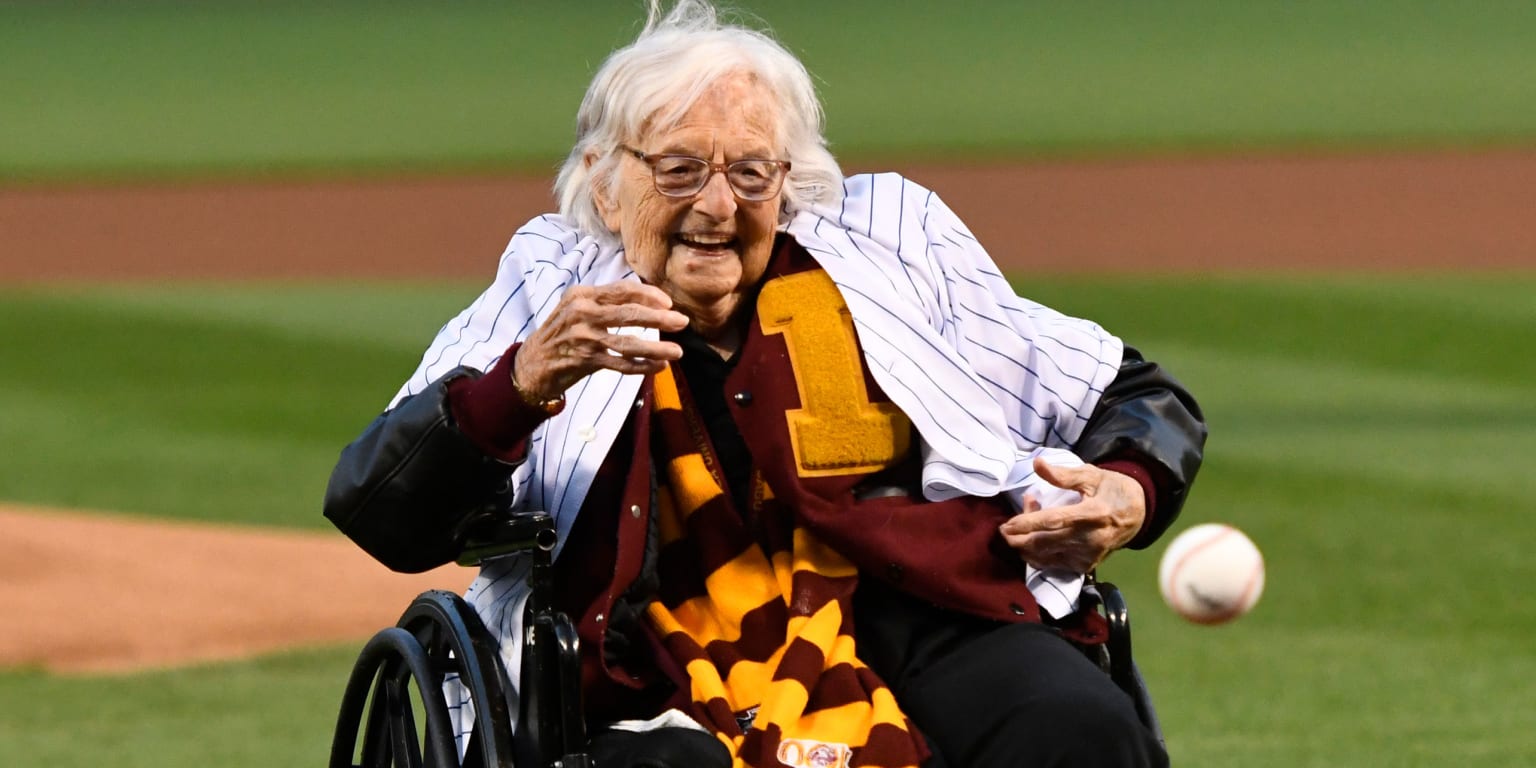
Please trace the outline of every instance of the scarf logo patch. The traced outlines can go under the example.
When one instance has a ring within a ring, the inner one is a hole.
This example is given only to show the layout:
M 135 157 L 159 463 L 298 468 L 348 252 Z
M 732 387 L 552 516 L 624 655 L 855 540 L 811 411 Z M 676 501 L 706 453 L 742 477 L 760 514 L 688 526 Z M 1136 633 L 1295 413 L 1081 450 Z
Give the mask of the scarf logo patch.
M 834 742 L 823 742 L 806 739 L 784 739 L 779 746 L 776 755 L 781 764 L 795 768 L 846 768 L 851 755 L 851 750 L 848 745 Z

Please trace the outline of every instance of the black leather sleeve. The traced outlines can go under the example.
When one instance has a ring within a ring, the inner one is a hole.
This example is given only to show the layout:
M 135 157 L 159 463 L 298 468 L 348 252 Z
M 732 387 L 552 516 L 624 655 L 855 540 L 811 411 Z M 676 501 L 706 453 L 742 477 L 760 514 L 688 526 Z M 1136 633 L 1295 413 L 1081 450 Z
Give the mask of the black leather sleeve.
M 1114 459 L 1130 459 L 1150 470 L 1157 490 L 1154 519 L 1127 547 L 1140 550 L 1155 541 L 1177 518 L 1202 461 L 1207 428 L 1202 411 L 1187 389 L 1157 364 L 1145 360 L 1136 349 L 1126 347 L 1118 375 L 1109 385 L 1074 448 L 1081 458 L 1091 463 Z
M 465 531 L 472 522 L 505 507 L 510 501 L 510 476 L 514 467 L 486 455 L 455 427 L 447 399 L 447 382 L 462 376 L 479 376 L 473 369 L 458 368 L 432 383 L 426 390 L 404 400 L 374 420 L 357 439 L 344 448 L 330 478 L 324 501 L 323 514 L 366 552 L 394 571 L 417 573 L 454 561 L 461 549 Z

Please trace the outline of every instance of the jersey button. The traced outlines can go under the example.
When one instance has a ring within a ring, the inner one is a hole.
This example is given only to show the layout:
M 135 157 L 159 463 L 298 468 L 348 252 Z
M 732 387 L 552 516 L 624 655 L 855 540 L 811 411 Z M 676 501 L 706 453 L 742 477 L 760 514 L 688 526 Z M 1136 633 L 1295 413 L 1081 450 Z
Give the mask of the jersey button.
M 748 391 L 739 391 L 732 396 L 736 404 L 743 406 L 749 405 L 752 402 L 753 398 L 752 394 Z

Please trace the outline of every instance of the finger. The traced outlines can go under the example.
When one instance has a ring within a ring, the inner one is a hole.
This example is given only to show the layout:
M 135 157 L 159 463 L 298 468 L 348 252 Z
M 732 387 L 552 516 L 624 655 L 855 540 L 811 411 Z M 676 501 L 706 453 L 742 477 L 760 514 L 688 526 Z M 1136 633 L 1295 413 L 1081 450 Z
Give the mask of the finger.
M 666 367 L 668 361 L 649 358 L 635 357 L 626 357 L 614 355 L 607 355 L 601 360 L 596 362 L 596 367 L 604 368 L 626 374 L 645 374 L 658 373 Z
M 1076 466 L 1064 466 L 1053 464 L 1041 457 L 1035 457 L 1033 464 L 1036 473 L 1044 480 L 1060 488 L 1075 490 L 1086 495 L 1090 493 L 1097 487 L 1099 468 L 1087 464 Z
M 604 343 L 608 355 L 640 359 L 667 361 L 681 359 L 683 352 L 681 346 L 676 343 L 667 341 L 654 341 L 630 334 L 608 334 Z
M 1068 530 L 1074 528 L 1078 521 L 1078 516 L 1069 512 L 1070 507 L 1057 507 L 1049 509 L 1039 509 L 1037 505 L 1034 510 L 1026 510 L 1002 523 L 1000 529 L 1007 535 L 1020 535 L 1035 532 Z
M 1005 521 L 999 528 L 1006 533 L 1017 533 L 1021 534 L 1036 529 L 1036 515 L 1043 509 L 1039 500 L 1034 494 L 1027 491 L 1022 496 L 1020 513 Z
M 1018 550 L 1028 563 L 1041 568 L 1057 568 L 1081 573 L 1092 569 L 1104 553 L 1104 548 L 1092 540 L 1068 536 L 1061 536 L 1048 532 L 1032 534 L 1023 542 Z
M 612 304 L 593 301 L 575 302 L 568 308 L 572 318 L 578 322 L 607 330 L 616 328 L 631 327 L 654 328 L 665 331 L 677 331 L 687 327 L 689 321 L 686 315 L 674 310 L 657 308 L 637 303 L 624 303 Z
M 1018 505 L 1021 512 L 1026 513 L 1039 511 L 1042 507 L 1036 495 L 1030 492 L 1024 491 Z
M 686 328 L 690 322 L 688 317 L 680 312 L 668 309 L 655 309 L 636 304 L 618 305 L 616 314 L 610 325 L 622 327 L 627 326 L 632 327 L 637 326 L 675 332 Z
M 637 304 L 657 309 L 671 309 L 673 305 L 671 297 L 658 287 L 638 282 L 619 282 L 593 288 L 591 294 L 592 301 L 602 304 Z
M 1039 532 L 1029 534 L 1004 537 L 1008 544 L 1029 564 L 1042 569 L 1058 569 L 1082 573 L 1090 570 L 1094 562 L 1093 547 L 1072 537 L 1052 532 Z

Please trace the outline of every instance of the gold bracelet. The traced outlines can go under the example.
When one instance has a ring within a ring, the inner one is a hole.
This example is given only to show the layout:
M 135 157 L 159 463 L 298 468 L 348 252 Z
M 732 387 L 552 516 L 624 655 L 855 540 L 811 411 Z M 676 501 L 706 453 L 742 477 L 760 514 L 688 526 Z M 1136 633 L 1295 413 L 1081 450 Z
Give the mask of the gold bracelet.
M 511 382 L 515 393 L 524 404 L 537 409 L 549 416 L 557 415 L 564 409 L 566 402 L 563 392 L 554 399 L 538 399 L 532 396 L 519 385 L 516 379 L 514 370 L 511 376 Z

